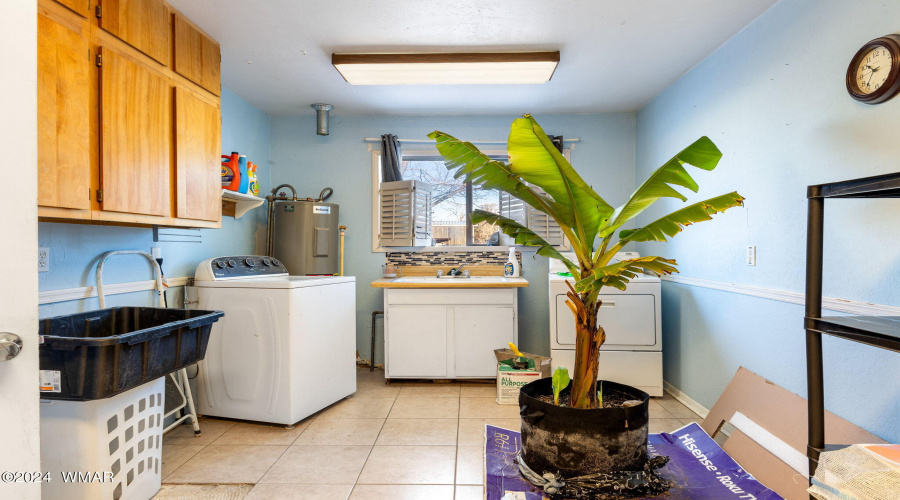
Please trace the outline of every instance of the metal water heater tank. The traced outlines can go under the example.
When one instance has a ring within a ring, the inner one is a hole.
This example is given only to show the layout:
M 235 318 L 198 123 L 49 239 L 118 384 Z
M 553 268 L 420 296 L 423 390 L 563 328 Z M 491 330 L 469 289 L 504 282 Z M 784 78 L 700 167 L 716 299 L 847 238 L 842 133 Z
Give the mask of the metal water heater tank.
M 339 205 L 330 203 L 311 201 L 275 201 L 274 215 L 273 256 L 284 264 L 291 275 L 335 275 L 339 273 Z

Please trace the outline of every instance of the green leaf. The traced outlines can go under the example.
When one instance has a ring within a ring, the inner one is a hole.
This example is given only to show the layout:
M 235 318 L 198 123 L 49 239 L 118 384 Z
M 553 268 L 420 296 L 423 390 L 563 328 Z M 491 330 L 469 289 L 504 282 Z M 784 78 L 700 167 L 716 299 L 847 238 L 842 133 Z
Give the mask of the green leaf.
M 590 275 L 576 283 L 576 290 L 596 290 L 604 286 L 610 286 L 621 290 L 625 290 L 628 282 L 645 271 L 649 271 L 658 275 L 666 275 L 677 272 L 675 260 L 667 259 L 657 256 L 647 256 L 622 261 L 592 270 Z
M 554 401 L 557 406 L 559 405 L 559 393 L 568 386 L 570 382 L 569 374 L 567 368 L 559 366 L 555 371 L 552 377 L 552 388 L 554 396 Z
M 486 222 L 490 224 L 499 226 L 501 231 L 514 239 L 517 245 L 539 247 L 535 254 L 556 259 L 562 261 L 564 265 L 574 273 L 577 273 L 579 268 L 573 263 L 567 259 L 551 245 L 531 230 L 523 225 L 513 220 L 494 213 L 481 210 L 474 210 L 470 216 L 473 225 L 482 222 Z
M 669 214 L 638 229 L 621 231 L 619 235 L 620 241 L 664 241 L 682 231 L 684 227 L 699 222 L 711 220 L 713 214 L 725 211 L 730 208 L 743 205 L 744 198 L 736 192 L 733 192 L 699 202 Z
M 481 152 L 471 143 L 462 141 L 444 132 L 434 131 L 427 136 L 436 141 L 436 147 L 444 160 L 446 168 L 455 171 L 455 178 L 463 177 L 465 181 L 485 189 L 498 189 L 514 196 L 536 209 L 553 217 L 560 225 L 574 226 L 574 215 L 570 205 L 558 203 L 549 197 L 535 192 L 524 183 L 521 178 L 511 171 L 509 165 L 491 158 Z
M 703 136 L 676 155 L 658 169 L 635 191 L 627 202 L 616 210 L 608 223 L 600 232 L 600 237 L 606 237 L 650 206 L 660 198 L 665 197 L 677 198 L 686 202 L 687 198 L 672 186 L 681 186 L 694 192 L 698 192 L 698 186 L 685 167 L 685 163 L 704 170 L 710 171 L 714 169 L 723 155 L 708 137 Z
M 508 140 L 509 166 L 511 172 L 519 176 L 525 181 L 541 188 L 556 202 L 572 207 L 574 216 L 574 224 L 568 224 L 576 233 L 585 252 L 575 252 L 590 254 L 594 239 L 601 225 L 613 212 L 613 208 L 588 185 L 559 151 L 533 117 L 527 114 L 513 122 Z

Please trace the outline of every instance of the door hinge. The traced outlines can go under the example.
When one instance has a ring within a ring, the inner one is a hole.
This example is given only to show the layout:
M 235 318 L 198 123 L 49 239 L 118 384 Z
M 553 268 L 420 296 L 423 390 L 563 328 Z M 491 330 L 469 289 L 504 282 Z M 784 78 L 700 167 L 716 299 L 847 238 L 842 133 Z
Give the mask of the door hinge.
M 101 67 L 102 67 L 102 54 L 98 53 L 96 56 L 96 66 Z
M 90 202 L 91 198 L 91 190 L 89 187 L 88 192 L 88 199 Z
M 98 189 L 97 192 L 97 201 L 99 202 L 103 202 L 103 191 L 102 189 Z
M 95 8 L 95 17 L 98 18 L 102 18 L 102 6 L 98 4 Z

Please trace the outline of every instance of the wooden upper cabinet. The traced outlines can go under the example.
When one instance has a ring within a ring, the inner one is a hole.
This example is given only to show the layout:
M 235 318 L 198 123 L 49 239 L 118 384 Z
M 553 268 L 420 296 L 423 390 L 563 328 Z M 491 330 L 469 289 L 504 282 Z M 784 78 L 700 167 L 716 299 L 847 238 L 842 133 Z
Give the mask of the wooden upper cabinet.
M 172 132 L 171 121 L 171 87 L 167 80 L 154 71 L 104 47 L 101 51 L 102 61 L 100 69 L 100 154 L 101 158 L 100 181 L 102 191 L 101 210 L 139 214 L 169 216 L 171 211 L 170 198 L 170 153 Z
M 160 0 L 97 0 L 100 10 L 99 21 L 100 27 L 164 65 L 168 65 L 170 60 L 170 27 L 169 23 L 170 13 L 167 4 Z
M 176 72 L 201 86 L 216 95 L 220 95 L 220 47 L 217 42 L 200 31 L 179 13 L 173 13 L 175 46 L 174 59 L 174 68 Z
M 71 10 L 86 18 L 88 17 L 90 8 L 90 4 L 89 0 L 55 0 L 60 4 L 64 5 Z
M 90 151 L 90 88 L 91 60 L 89 52 L 89 42 L 82 34 L 42 15 L 38 15 L 38 206 L 90 210 L 90 188 L 91 174 Z
M 176 186 L 176 214 L 177 218 L 217 221 L 221 220 L 221 178 L 220 147 L 221 135 L 220 112 L 218 107 L 201 99 L 185 88 L 175 87 Z

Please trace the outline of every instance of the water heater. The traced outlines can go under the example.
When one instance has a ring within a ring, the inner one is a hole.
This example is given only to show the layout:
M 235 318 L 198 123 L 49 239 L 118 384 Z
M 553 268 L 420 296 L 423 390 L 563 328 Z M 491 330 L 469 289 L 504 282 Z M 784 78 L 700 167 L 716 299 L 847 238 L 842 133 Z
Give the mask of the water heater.
M 291 275 L 337 275 L 339 271 L 339 205 L 318 201 L 298 200 L 274 201 L 273 220 L 273 248 L 272 256 L 281 261 Z

